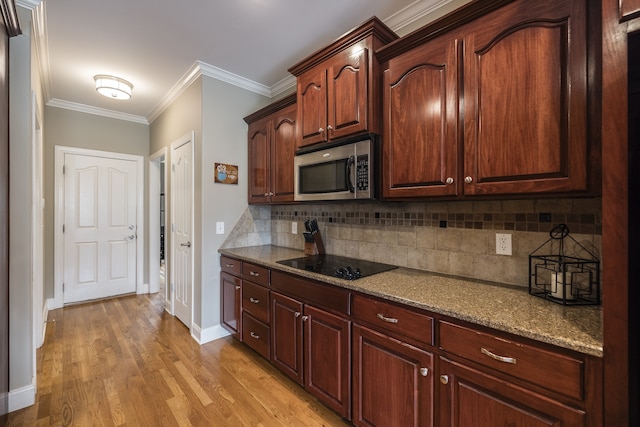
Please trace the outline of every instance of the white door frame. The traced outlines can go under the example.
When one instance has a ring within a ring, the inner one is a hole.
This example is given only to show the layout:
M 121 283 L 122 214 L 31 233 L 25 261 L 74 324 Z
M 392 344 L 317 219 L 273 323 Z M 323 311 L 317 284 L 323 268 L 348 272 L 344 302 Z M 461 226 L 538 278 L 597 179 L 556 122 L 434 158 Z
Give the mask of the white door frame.
M 44 211 L 43 164 L 43 157 L 42 122 L 35 93 L 32 92 L 31 101 L 32 115 L 31 119 L 32 123 L 32 233 L 32 276 L 34 340 L 33 344 L 34 354 L 34 373 L 36 366 L 35 350 L 41 347 L 44 339 L 47 313 L 47 307 L 44 295 Z
M 196 245 L 194 232 L 195 204 L 195 166 L 194 162 L 195 154 L 195 132 L 191 131 L 179 138 L 171 144 L 171 155 L 173 156 L 174 151 L 179 147 L 189 142 L 191 143 L 192 184 L 191 205 L 191 228 L 190 232 L 191 238 L 191 276 L 190 280 L 191 286 L 191 308 L 189 329 L 191 332 L 193 327 L 194 297 L 194 278 L 195 274 L 194 265 Z M 174 304 L 175 302 L 175 269 L 173 265 L 175 258 L 175 239 L 173 238 L 174 224 L 174 198 L 172 192 L 175 190 L 169 186 L 168 192 L 170 200 L 170 230 L 171 240 L 169 263 L 165 264 L 169 267 L 169 274 L 165 276 L 170 278 L 166 285 L 170 288 L 170 313 L 175 316 Z M 173 158 L 170 158 L 170 164 L 165 164 L 165 168 L 171 167 L 171 186 L 173 182 Z
M 64 236 L 62 232 L 62 227 L 64 223 L 64 176 L 63 172 L 64 156 L 68 154 L 102 157 L 123 160 L 135 161 L 137 165 L 137 175 L 138 187 L 136 197 L 137 204 L 136 209 L 137 213 L 136 268 L 136 293 L 140 294 L 148 292 L 148 286 L 144 286 L 144 231 L 145 227 L 144 216 L 144 156 L 62 146 L 55 146 L 55 205 L 54 210 L 55 214 L 54 225 L 54 289 L 53 308 L 60 308 L 64 306 L 63 291 L 64 255 Z
M 160 238 L 159 234 L 160 224 L 159 205 L 160 207 L 160 179 L 164 180 L 165 190 L 167 185 L 167 167 L 164 168 L 164 176 L 161 176 L 161 172 L 160 163 L 164 161 L 166 166 L 167 154 L 169 150 L 165 147 L 150 155 L 149 160 L 149 229 L 150 233 L 149 238 L 149 269 L 148 273 L 149 281 L 149 292 L 154 293 L 158 292 L 160 287 L 159 269 L 159 265 L 154 261 L 160 252 Z M 167 288 L 168 281 L 165 279 L 165 300 L 169 301 L 169 295 Z M 166 248 L 167 234 L 165 228 L 165 248 Z M 166 211 L 166 197 L 165 195 L 165 213 Z M 165 261 L 165 269 L 168 267 Z M 165 219 L 165 226 L 166 228 L 166 217 Z M 165 277 L 167 277 L 165 270 Z

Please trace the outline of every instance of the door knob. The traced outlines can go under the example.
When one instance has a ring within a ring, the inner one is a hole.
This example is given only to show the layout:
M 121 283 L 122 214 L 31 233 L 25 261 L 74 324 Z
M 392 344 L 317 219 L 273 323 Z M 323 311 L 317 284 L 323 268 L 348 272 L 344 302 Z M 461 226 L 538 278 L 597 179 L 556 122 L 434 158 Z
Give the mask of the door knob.
M 135 234 L 131 234 L 131 235 L 125 237 L 124 240 L 134 240 L 136 238 Z
M 189 241 L 185 243 L 180 244 L 182 245 L 180 246 L 187 247 L 191 247 L 191 242 Z

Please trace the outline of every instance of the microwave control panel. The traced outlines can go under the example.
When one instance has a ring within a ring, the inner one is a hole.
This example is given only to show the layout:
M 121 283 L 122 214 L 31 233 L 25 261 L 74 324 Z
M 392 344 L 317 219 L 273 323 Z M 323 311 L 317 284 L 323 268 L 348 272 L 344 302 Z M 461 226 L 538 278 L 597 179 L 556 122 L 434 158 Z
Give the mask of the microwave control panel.
M 357 156 L 356 167 L 356 189 L 359 191 L 367 191 L 369 188 L 369 156 L 365 154 Z

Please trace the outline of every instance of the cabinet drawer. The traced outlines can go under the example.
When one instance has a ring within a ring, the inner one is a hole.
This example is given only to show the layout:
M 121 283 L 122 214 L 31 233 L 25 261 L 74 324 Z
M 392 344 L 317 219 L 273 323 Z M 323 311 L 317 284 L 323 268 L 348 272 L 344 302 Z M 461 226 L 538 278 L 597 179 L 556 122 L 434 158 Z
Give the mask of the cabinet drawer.
M 240 276 L 242 272 L 242 263 L 241 261 L 224 256 L 221 256 L 220 259 L 221 267 L 222 271 L 224 271 L 236 276 Z
M 579 400 L 583 400 L 583 383 L 584 361 L 523 343 L 442 321 L 440 325 L 440 346 L 443 350 L 457 355 L 548 389 Z
M 270 330 L 269 326 L 261 322 L 246 312 L 243 312 L 242 319 L 243 342 L 261 355 L 266 359 L 270 359 Z
M 429 345 L 433 345 L 433 317 L 423 314 L 392 304 L 359 295 L 354 295 L 353 302 L 353 316 L 357 319 L 387 330 L 393 332 L 400 334 L 406 337 L 412 338 Z
M 296 276 L 274 271 L 272 279 L 271 289 L 279 291 L 286 295 L 290 296 L 312 305 L 345 314 L 350 314 L 350 294 L 347 290 L 330 285 L 327 285 Z
M 243 278 L 247 279 L 255 283 L 260 284 L 265 286 L 269 286 L 269 269 L 258 265 L 246 262 L 242 262 L 242 274 Z
M 254 316 L 259 320 L 260 320 L 268 325 L 270 317 L 269 312 L 269 289 L 259 285 L 246 281 L 243 282 L 242 302 L 242 309 Z

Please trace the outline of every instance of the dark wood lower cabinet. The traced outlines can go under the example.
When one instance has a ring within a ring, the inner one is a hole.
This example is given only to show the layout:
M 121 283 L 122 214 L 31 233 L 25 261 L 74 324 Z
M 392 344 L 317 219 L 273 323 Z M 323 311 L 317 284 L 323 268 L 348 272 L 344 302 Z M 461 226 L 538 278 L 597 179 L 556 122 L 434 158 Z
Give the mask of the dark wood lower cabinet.
M 271 358 L 272 364 L 301 385 L 311 394 L 345 418 L 350 418 L 351 404 L 350 381 L 351 377 L 350 342 L 350 321 L 344 318 L 305 304 L 276 292 L 271 292 L 271 341 L 272 345 Z
M 351 324 L 350 320 L 310 306 L 304 306 L 304 349 L 305 387 L 309 392 L 335 411 L 347 419 L 351 419 Z
M 221 272 L 221 324 L 226 329 L 238 340 L 242 339 L 241 334 L 242 330 L 241 321 L 241 301 L 242 279 L 231 275 L 225 272 Z
M 440 413 L 439 426 L 464 427 L 468 426 L 481 427 L 509 426 L 528 427 L 557 426 L 574 427 L 587 425 L 585 412 L 570 407 L 499 378 L 461 363 L 440 357 L 439 393 Z
M 433 387 L 433 354 L 422 349 L 362 326 L 353 325 L 353 423 L 357 426 L 433 426 L 433 404 L 434 400 Z

